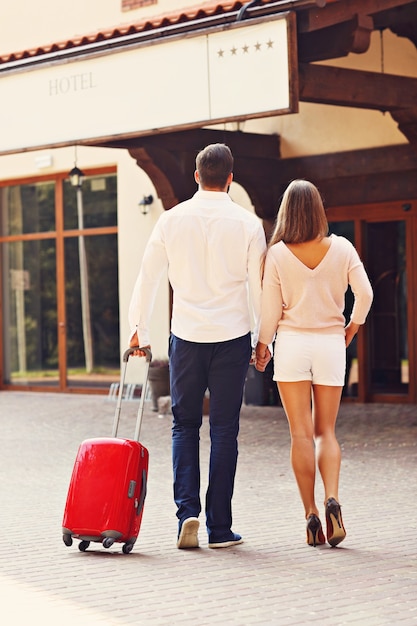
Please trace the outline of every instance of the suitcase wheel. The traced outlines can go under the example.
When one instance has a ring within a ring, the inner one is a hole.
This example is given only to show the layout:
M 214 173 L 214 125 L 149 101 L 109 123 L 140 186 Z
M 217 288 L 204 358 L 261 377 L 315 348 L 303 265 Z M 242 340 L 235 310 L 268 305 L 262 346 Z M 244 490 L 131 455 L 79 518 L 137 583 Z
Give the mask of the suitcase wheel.
M 86 551 L 90 544 L 90 541 L 84 540 L 80 542 L 78 547 L 81 552 L 82 550 L 82 552 Z
M 123 545 L 122 549 L 123 553 L 127 554 L 131 552 L 133 548 L 133 544 L 131 543 L 127 543 Z
M 110 548 L 113 544 L 115 541 L 115 539 L 111 537 L 108 537 L 104 538 L 102 543 L 103 547 L 108 548 Z
M 73 542 L 72 537 L 70 534 L 63 534 L 63 541 L 66 546 L 71 546 Z

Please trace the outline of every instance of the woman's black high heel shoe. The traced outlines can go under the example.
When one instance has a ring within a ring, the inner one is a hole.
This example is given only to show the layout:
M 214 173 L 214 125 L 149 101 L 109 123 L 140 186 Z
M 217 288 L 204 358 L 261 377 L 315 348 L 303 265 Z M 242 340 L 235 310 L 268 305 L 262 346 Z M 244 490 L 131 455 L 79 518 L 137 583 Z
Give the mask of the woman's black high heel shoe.
M 325 508 L 326 515 L 327 539 L 328 543 L 333 547 L 339 544 L 346 536 L 346 532 L 343 523 L 340 504 L 338 503 L 336 499 L 331 497 L 327 500 Z
M 316 515 L 312 514 L 307 518 L 307 525 L 306 529 L 307 533 L 307 541 L 308 545 L 315 547 L 318 545 L 321 545 L 325 543 L 325 537 L 322 529 L 322 525 L 320 519 Z

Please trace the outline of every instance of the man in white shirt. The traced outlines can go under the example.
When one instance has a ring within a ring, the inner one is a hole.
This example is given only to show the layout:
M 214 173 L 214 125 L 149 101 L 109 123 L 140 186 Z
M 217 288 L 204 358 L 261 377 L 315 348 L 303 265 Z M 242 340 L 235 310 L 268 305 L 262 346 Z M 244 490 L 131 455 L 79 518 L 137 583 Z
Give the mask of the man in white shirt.
M 199 436 L 202 419 L 202 406 L 206 389 L 210 392 L 210 428 L 211 444 L 208 488 L 205 501 L 206 523 L 209 548 L 228 547 L 242 542 L 242 537 L 232 531 L 232 499 L 238 451 L 237 439 L 244 384 L 251 355 L 251 329 L 256 346 L 261 294 L 261 269 L 266 250 L 265 234 L 258 218 L 231 200 L 228 190 L 233 178 L 233 155 L 225 144 L 210 144 L 197 155 L 195 177 L 199 188 L 192 198 L 175 206 L 160 217 L 148 242 L 129 308 L 129 320 L 132 333 L 130 346 L 150 347 L 149 324 L 159 281 L 166 268 L 173 291 L 173 304 L 169 350 L 171 399 L 173 416 L 172 449 L 174 480 L 174 494 L 179 522 L 177 548 L 198 548 L 199 515 L 201 511 L 200 489 Z M 139 349 L 134 354 L 144 356 Z

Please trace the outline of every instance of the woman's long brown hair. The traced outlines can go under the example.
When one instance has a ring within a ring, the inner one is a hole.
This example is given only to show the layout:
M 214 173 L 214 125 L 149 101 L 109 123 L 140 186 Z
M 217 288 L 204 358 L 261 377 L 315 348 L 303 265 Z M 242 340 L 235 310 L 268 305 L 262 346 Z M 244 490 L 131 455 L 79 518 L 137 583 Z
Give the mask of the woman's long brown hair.
M 328 224 L 321 196 L 315 185 L 310 182 L 305 180 L 298 179 L 292 181 L 288 186 L 284 193 L 279 209 L 274 230 L 269 243 L 269 247 L 280 241 L 287 243 L 301 243 L 315 239 L 319 237 L 324 238 L 328 233 Z

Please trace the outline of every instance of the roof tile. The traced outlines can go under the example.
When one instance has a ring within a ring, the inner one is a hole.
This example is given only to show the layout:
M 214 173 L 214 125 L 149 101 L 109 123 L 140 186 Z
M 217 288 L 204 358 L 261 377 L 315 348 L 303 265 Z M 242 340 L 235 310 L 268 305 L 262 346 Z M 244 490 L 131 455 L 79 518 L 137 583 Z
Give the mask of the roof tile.
M 102 41 L 115 39 L 121 37 L 184 23 L 194 20 L 239 10 L 247 2 L 232 0 L 220 2 L 209 0 L 183 9 L 145 18 L 139 22 L 123 24 L 107 29 L 81 36 L 77 36 L 65 41 L 55 42 L 26 50 L 0 55 L 0 65 L 19 60 L 48 54 L 59 51 L 96 43 Z M 275 4 L 274 0 L 261 0 L 262 4 Z M 298 0 L 294 0 L 293 5 L 296 6 Z M 339 0 L 326 0 L 332 2 Z

